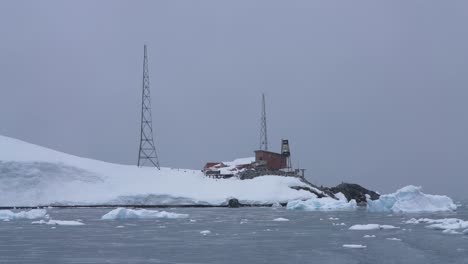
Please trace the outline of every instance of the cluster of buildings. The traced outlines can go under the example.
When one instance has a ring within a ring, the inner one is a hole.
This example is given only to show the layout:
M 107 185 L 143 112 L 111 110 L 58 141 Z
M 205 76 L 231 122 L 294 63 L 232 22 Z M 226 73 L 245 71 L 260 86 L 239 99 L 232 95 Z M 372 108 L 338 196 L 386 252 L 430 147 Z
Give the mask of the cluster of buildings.
M 228 164 L 221 162 L 210 162 L 206 163 L 202 170 L 207 177 L 227 179 L 235 176 L 241 179 L 249 179 L 260 176 L 267 175 L 276 175 L 298 177 L 304 177 L 305 169 L 293 169 L 291 161 L 291 153 L 288 139 L 282 139 L 281 144 L 281 150 L 279 153 L 270 151 L 268 149 L 268 143 L 266 127 L 266 121 L 265 100 L 263 94 L 262 109 L 262 123 L 260 149 L 255 151 L 255 160 L 246 160 L 233 164 Z

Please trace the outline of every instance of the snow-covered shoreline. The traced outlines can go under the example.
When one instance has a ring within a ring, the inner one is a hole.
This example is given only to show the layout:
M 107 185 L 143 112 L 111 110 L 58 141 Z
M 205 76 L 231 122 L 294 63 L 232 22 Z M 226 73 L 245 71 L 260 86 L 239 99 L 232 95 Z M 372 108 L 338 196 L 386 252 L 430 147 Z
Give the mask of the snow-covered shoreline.
M 116 164 L 74 156 L 8 137 L 0 136 L 0 207 L 30 207 L 56 205 L 66 206 L 107 205 L 123 206 L 127 205 L 136 206 L 140 205 L 151 206 L 200 205 L 213 206 L 226 205 L 231 198 L 236 198 L 241 204 L 256 205 L 276 205 L 280 203 L 287 204 L 287 208 L 291 210 L 313 211 L 320 210 L 355 210 L 359 206 L 355 200 L 349 200 L 341 193 L 328 195 L 323 191 L 296 177 L 273 176 L 263 176 L 247 180 L 240 180 L 235 177 L 221 180 L 205 177 L 202 171 L 196 170 L 164 168 L 159 169 Z M 420 187 L 407 186 L 392 194 L 383 195 L 376 201 L 367 200 L 367 209 L 371 212 L 428 212 L 456 210 L 457 207 L 448 196 L 423 194 Z M 224 163 L 228 169 L 243 161 L 252 161 L 251 157 Z
M 233 197 L 246 204 L 264 204 L 285 203 L 292 200 L 303 200 L 313 198 L 313 194 L 304 190 L 293 190 L 291 186 L 309 186 L 297 178 L 276 176 L 264 176 L 249 180 L 228 179 L 220 180 L 205 177 L 201 171 L 184 169 L 161 168 L 159 171 L 153 168 L 114 164 L 70 155 L 11 138 L 0 136 L 0 203 L 0 207 L 15 206 L 79 205 L 93 205 L 97 204 L 120 205 L 165 205 L 196 204 L 217 205 L 226 204 L 227 200 Z

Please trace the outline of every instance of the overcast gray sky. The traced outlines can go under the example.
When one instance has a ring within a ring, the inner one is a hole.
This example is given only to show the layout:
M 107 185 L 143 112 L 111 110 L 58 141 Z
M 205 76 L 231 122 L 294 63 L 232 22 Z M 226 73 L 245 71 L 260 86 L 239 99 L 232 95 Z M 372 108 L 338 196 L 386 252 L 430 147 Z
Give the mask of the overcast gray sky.
M 17 138 L 72 154 L 118 163 L 136 164 L 138 150 L 143 44 L 148 44 L 155 137 L 162 166 L 200 169 L 206 161 L 220 161 L 253 155 L 259 143 L 261 93 L 266 92 L 270 149 L 279 151 L 281 137 L 290 139 L 294 165 L 306 168 L 309 179 L 316 184 L 333 185 L 342 181 L 353 182 L 384 192 L 409 184 L 421 185 L 429 192 L 464 194 L 468 181 L 468 25 L 468 1 L 188 1 L 5 1 L 0 1 L 0 134 Z

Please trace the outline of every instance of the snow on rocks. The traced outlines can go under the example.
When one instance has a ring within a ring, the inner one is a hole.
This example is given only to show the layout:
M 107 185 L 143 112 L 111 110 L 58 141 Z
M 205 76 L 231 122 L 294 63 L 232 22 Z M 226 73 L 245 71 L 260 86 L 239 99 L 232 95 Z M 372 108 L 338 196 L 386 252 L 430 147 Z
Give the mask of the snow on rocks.
M 187 218 L 188 216 L 187 214 L 171 213 L 171 212 L 152 210 L 140 209 L 136 209 L 118 208 L 113 210 L 101 217 L 102 220 L 111 220 L 134 219 L 143 219 L 164 218 L 168 218 L 172 219 L 181 218 Z
M 287 202 L 287 209 L 292 210 L 308 211 L 327 210 L 353 210 L 357 208 L 357 204 L 355 200 L 348 201 L 344 195 L 337 195 L 338 200 L 328 197 L 319 198 L 315 197 L 304 201 L 300 200 L 295 200 Z
M 15 212 L 8 210 L 0 210 L 0 219 L 5 221 L 20 219 L 35 219 L 42 218 L 46 217 L 46 213 L 47 213 L 45 209 L 33 209 L 29 211 L 23 211 Z
M 432 195 L 423 193 L 420 187 L 410 185 L 397 190 L 395 193 L 383 195 L 382 194 L 378 200 L 368 200 L 367 207 L 368 211 L 373 212 L 400 212 L 404 213 L 421 212 L 426 212 L 447 211 L 456 210 L 457 206 L 453 202 L 451 198 L 443 195 Z
M 204 231 L 200 231 L 200 235 L 201 234 L 205 236 L 211 234 L 211 231 L 209 230 L 202 230 Z
M 344 248 L 358 249 L 362 249 L 367 248 L 367 246 L 358 244 L 345 244 L 341 246 Z
M 38 221 L 33 221 L 32 224 L 40 224 L 53 225 L 70 226 L 79 226 L 86 225 L 83 223 L 78 221 L 64 220 L 51 220 L 53 219 L 46 221 L 42 220 Z
M 281 222 L 286 222 L 291 220 L 284 218 L 276 218 L 272 220 L 274 221 Z
M 391 229 L 399 229 L 399 227 L 397 227 L 390 225 L 369 224 L 366 224 L 362 225 L 358 224 L 350 227 L 349 230 L 374 230 Z

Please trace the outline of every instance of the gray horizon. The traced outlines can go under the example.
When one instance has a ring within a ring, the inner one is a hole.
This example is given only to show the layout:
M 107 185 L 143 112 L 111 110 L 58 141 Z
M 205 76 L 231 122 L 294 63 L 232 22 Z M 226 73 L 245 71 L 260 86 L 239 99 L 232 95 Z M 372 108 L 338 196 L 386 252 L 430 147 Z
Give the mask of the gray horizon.
M 162 167 L 201 169 L 206 162 L 223 161 L 252 156 L 260 143 L 261 94 L 266 93 L 269 145 L 271 151 L 279 151 L 281 138 L 290 139 L 293 165 L 305 168 L 308 179 L 314 184 L 328 186 L 344 182 L 356 183 L 385 194 L 410 184 L 423 186 L 425 192 L 467 198 L 465 188 L 468 184 L 468 106 L 466 102 L 468 95 L 468 1 L 397 1 L 392 2 L 300 1 L 238 1 L 234 2 L 200 1 L 1 1 L 0 7 L 0 134 L 75 155 L 111 162 L 136 165 L 138 154 L 142 73 L 143 45 L 148 45 L 150 83 L 155 142 Z

